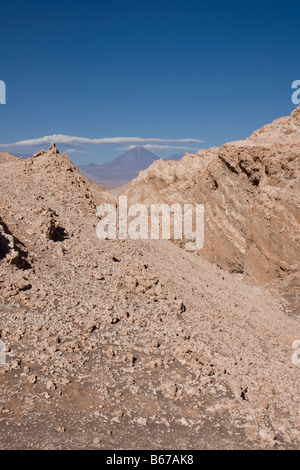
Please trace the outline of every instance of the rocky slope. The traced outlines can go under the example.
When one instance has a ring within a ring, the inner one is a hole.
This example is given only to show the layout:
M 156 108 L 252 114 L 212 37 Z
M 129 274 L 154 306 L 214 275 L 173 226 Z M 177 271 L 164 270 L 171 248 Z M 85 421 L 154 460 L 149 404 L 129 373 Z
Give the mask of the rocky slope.
M 96 236 L 96 206 L 102 202 L 115 202 L 115 198 L 84 179 L 68 158 L 52 144 L 49 151 L 38 152 L 33 159 L 25 160 L 10 157 L 0 162 L 0 338 L 6 362 L 0 365 L 0 449 L 56 448 L 158 449 L 233 448 L 298 448 L 300 440 L 299 401 L 299 367 L 292 362 L 293 342 L 300 337 L 300 325 L 296 318 L 287 316 L 285 304 L 279 295 L 272 294 L 263 286 L 249 286 L 239 273 L 231 273 L 166 241 L 125 241 L 99 240 Z M 197 196 L 200 189 L 209 187 L 214 211 L 226 192 L 226 181 L 220 181 L 224 174 L 228 179 L 228 193 L 231 188 L 243 196 L 242 188 L 258 188 L 242 170 L 236 173 L 222 160 L 218 148 L 185 157 L 180 163 L 167 162 L 165 180 L 159 168 L 151 184 L 150 196 L 163 193 L 167 199 L 176 197 L 173 188 L 180 188 L 181 198 L 185 191 Z M 230 245 L 235 267 L 238 254 L 237 243 Z M 210 172 L 221 172 L 215 185 Z M 146 188 L 138 197 L 148 198 Z M 221 192 L 218 199 L 214 199 L 219 187 Z M 243 199 L 239 199 L 239 207 L 243 210 Z M 153 169 L 163 164 L 156 162 Z
M 179 162 L 166 163 L 161 160 L 156 162 L 143 172 L 124 189 L 123 194 L 128 195 L 130 201 L 147 203 L 156 202 L 177 202 L 205 204 L 205 244 L 200 254 L 217 265 L 232 272 L 244 274 L 256 282 L 263 282 L 283 280 L 287 297 L 292 297 L 289 285 L 300 288 L 299 272 L 300 268 L 300 203 L 299 199 L 300 155 L 300 106 L 290 116 L 279 119 L 255 132 L 244 141 L 231 142 L 218 149 L 202 150 L 194 155 L 187 155 Z M 292 306 L 299 312 L 295 298 Z

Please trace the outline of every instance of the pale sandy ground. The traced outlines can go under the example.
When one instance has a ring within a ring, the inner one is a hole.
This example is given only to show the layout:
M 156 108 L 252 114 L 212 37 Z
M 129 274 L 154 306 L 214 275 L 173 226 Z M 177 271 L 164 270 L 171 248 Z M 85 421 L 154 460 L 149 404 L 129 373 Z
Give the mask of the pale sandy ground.
M 213 448 L 298 448 L 299 441 L 299 367 L 292 364 L 292 342 L 300 336 L 300 323 L 283 312 L 278 301 L 270 296 L 264 288 L 246 285 L 239 275 L 231 275 L 165 241 L 139 242 L 124 242 L 99 241 L 81 253 L 69 252 L 57 272 L 46 274 L 48 283 L 53 275 L 66 293 L 70 284 L 70 263 L 81 265 L 81 278 L 71 284 L 77 299 L 98 299 L 104 308 L 81 311 L 77 306 L 62 312 L 60 308 L 35 311 L 26 307 L 2 307 L 1 325 L 26 325 L 26 333 L 20 341 L 9 341 L 16 357 L 25 355 L 21 365 L 1 376 L 1 448 L 105 448 L 109 449 L 160 448 L 170 449 Z M 101 323 L 92 333 L 77 333 L 80 316 Z M 42 344 L 58 345 L 48 351 L 38 350 L 38 358 L 31 358 L 32 348 Z M 130 279 L 121 285 L 128 271 L 145 289 L 138 290 Z M 98 270 L 106 272 L 104 281 L 94 280 L 94 274 Z M 164 294 L 153 295 L 152 290 L 158 280 Z M 87 269 L 85 261 L 94 258 L 97 268 Z M 113 304 L 112 310 L 104 311 L 106 305 L 110 297 Z M 70 362 L 61 364 L 61 350 Z M 35 385 L 28 382 L 33 374 L 38 377 Z M 75 342 L 75 349 L 65 348 L 71 340 Z M 70 328 L 68 334 L 60 327 L 62 323 Z M 50 377 L 56 390 L 46 384 Z M 61 335 L 61 342 L 57 344 L 55 335 Z M 61 378 L 72 381 L 66 386 Z M 25 364 L 31 368 L 30 372 L 24 371 Z M 75 351 L 78 342 L 81 352 Z

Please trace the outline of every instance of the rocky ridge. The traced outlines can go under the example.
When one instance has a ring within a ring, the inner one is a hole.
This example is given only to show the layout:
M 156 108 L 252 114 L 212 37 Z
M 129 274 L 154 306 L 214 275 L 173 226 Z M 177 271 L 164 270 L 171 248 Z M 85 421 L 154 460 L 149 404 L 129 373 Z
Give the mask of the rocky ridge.
M 4 345 L 7 363 L 0 365 L 0 426 L 3 430 L 0 448 L 133 448 L 160 448 L 295 448 L 299 446 L 299 369 L 291 361 L 293 340 L 300 338 L 299 321 L 287 316 L 285 303 L 262 286 L 250 286 L 242 279 L 238 268 L 231 273 L 166 241 L 125 241 L 96 239 L 96 206 L 102 202 L 116 203 L 115 197 L 85 180 L 66 155 L 60 154 L 53 143 L 48 151 L 43 150 L 28 160 L 13 158 L 0 159 L 0 338 Z M 234 172 L 220 156 L 220 149 L 199 152 L 193 157 L 185 156 L 180 163 L 167 162 L 167 177 L 160 180 L 162 163 L 156 161 L 150 196 L 156 191 L 170 200 L 175 199 L 175 188 L 181 188 L 181 194 L 197 194 L 202 186 L 215 192 L 221 186 L 225 195 L 225 180 L 221 184 L 221 175 L 228 177 L 228 187 L 237 192 L 237 177 L 245 190 L 258 188 L 243 171 Z M 238 252 L 236 241 L 232 248 L 235 267 Z M 209 204 L 216 209 L 221 194 Z M 188 175 L 184 168 L 192 158 L 193 162 Z M 131 184 L 136 186 L 141 178 L 149 184 L 143 174 Z M 218 186 L 214 189 L 211 175 L 215 176 Z
M 194 155 L 186 155 L 182 161 L 170 164 L 162 161 L 156 162 L 144 171 L 125 188 L 122 194 L 127 195 L 130 202 L 142 202 L 149 204 L 156 202 L 205 204 L 205 245 L 200 254 L 210 261 L 231 272 L 240 273 L 258 283 L 282 281 L 289 297 L 289 284 L 300 287 L 299 273 L 300 259 L 299 233 L 300 229 L 299 180 L 300 176 L 300 106 L 288 117 L 280 118 L 260 129 L 243 141 L 230 142 L 217 149 L 202 150 Z M 298 306 L 294 300 L 292 307 L 298 311 Z

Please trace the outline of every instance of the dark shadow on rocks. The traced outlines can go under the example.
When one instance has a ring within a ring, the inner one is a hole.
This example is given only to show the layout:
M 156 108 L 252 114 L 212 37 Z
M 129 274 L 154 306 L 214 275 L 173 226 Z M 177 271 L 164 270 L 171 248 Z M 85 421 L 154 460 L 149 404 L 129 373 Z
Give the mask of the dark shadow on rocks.
M 60 242 L 64 241 L 64 240 L 69 238 L 67 233 L 65 229 L 63 227 L 57 226 L 59 227 L 56 227 L 54 232 L 53 235 L 53 241 L 56 242 Z
M 2 234 L 0 231 L 0 261 L 4 260 L 7 256 L 11 255 L 10 263 L 16 266 L 21 269 L 30 269 L 31 265 L 28 260 L 28 253 L 24 244 L 12 234 L 5 223 L 1 219 L 0 223 L 0 227 L 3 229 Z

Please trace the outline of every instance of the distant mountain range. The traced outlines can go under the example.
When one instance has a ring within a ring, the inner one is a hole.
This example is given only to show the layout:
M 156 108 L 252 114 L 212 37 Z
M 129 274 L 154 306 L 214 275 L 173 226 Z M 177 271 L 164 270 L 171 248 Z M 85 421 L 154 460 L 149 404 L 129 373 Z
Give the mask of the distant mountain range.
M 104 186 L 108 189 L 112 189 L 128 183 L 134 178 L 138 176 L 139 172 L 148 168 L 154 161 L 159 159 L 159 157 L 150 151 L 141 146 L 137 146 L 116 158 L 111 162 L 100 165 L 93 163 L 81 166 L 78 167 L 84 177 L 95 183 Z M 163 160 L 175 160 L 179 161 L 183 155 L 175 154 Z

